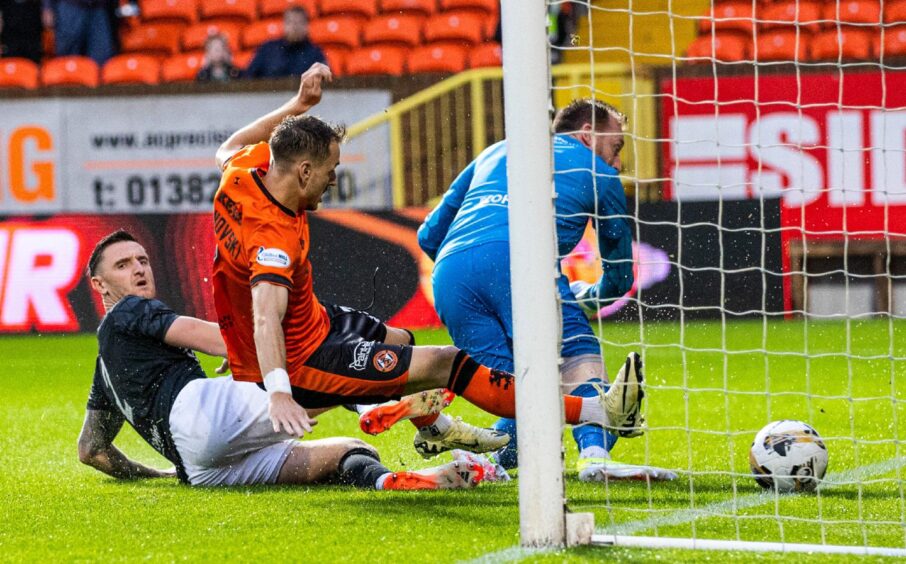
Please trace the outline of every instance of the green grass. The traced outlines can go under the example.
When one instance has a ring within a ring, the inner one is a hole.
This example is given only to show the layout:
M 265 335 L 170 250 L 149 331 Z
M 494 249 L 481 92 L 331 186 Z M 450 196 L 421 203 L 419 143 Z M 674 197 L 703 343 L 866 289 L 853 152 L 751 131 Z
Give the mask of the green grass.
M 646 409 L 651 430 L 641 439 L 620 441 L 613 455 L 620 460 L 678 468 L 680 480 L 663 484 L 626 483 L 584 484 L 575 479 L 575 445 L 566 437 L 567 497 L 572 511 L 594 511 L 598 528 L 629 527 L 638 534 L 798 542 L 820 542 L 905 547 L 906 523 L 901 477 L 895 470 L 814 495 L 772 497 L 762 493 L 748 475 L 747 454 L 752 435 L 771 419 L 796 418 L 810 421 L 828 441 L 831 474 L 904 456 L 894 439 L 906 440 L 906 361 L 906 324 L 869 321 L 856 323 L 772 323 L 732 322 L 723 332 L 720 323 L 612 325 L 604 326 L 608 368 L 615 370 L 627 350 L 644 348 L 649 387 Z M 360 491 L 336 487 L 192 489 L 170 480 L 116 482 L 78 463 L 75 446 L 97 350 L 93 336 L 0 337 L 0 501 L 0 560 L 211 560 L 215 559 L 380 562 L 454 562 L 498 552 L 498 557 L 550 562 L 613 559 L 624 561 L 751 561 L 755 554 L 585 548 L 534 556 L 508 550 L 518 544 L 517 483 L 485 484 L 473 491 L 399 493 Z M 411 449 L 412 428 L 404 425 L 379 437 L 362 436 L 351 413 L 339 410 L 322 416 L 315 436 L 346 435 L 364 438 L 380 449 L 386 463 L 395 469 L 430 466 Z M 636 525 L 640 520 L 732 500 L 737 497 L 763 502 L 696 520 L 643 529 Z M 131 457 L 162 467 L 167 463 L 127 428 L 116 441 Z M 475 423 L 490 424 L 494 419 L 459 399 L 449 410 Z M 420 332 L 420 344 L 449 342 L 444 332 Z M 212 373 L 217 361 L 205 358 L 205 365 Z M 757 556 L 774 561 L 790 556 Z

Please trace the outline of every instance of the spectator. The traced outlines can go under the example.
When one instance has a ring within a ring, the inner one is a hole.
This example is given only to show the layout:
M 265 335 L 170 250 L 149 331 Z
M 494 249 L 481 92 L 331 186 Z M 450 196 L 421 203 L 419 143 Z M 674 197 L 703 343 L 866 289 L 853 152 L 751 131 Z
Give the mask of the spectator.
M 42 38 L 43 28 L 41 0 L 0 0 L 0 56 L 7 57 L 24 57 L 39 64 L 43 54 Z
M 220 33 L 209 35 L 205 43 L 205 52 L 203 64 L 196 77 L 197 82 L 227 82 L 240 77 L 240 70 L 232 64 L 232 54 L 226 38 Z
M 110 17 L 118 4 L 115 0 L 45 0 L 47 6 L 53 9 L 56 52 L 57 56 L 81 55 L 90 57 L 101 66 L 116 53 L 117 49 L 115 18 Z
M 321 49 L 308 40 L 308 15 L 302 7 L 291 7 L 284 12 L 284 38 L 263 43 L 257 50 L 253 59 L 245 73 L 246 76 L 253 78 L 296 76 L 300 75 L 315 63 L 326 63 L 326 59 Z

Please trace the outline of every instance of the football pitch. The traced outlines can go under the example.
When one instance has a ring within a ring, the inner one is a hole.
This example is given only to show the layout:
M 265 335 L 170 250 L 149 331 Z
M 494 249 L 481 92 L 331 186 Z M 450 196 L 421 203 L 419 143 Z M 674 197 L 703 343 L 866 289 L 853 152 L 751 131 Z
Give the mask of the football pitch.
M 906 321 L 870 320 L 848 322 L 718 322 L 623 324 L 605 324 L 603 334 L 608 369 L 615 372 L 627 351 L 643 349 L 649 386 L 645 409 L 651 431 L 643 438 L 619 441 L 613 455 L 617 460 L 678 469 L 680 478 L 670 483 L 580 483 L 575 473 L 576 451 L 571 437 L 566 436 L 566 492 L 571 511 L 594 511 L 598 530 L 628 534 L 904 547 L 906 542 L 903 484 L 906 456 L 900 444 L 906 436 L 906 361 L 894 360 L 906 356 Z M 584 548 L 541 555 L 518 551 L 518 482 L 484 484 L 472 491 L 418 492 L 373 492 L 331 486 L 192 489 L 171 480 L 117 481 L 78 463 L 76 445 L 97 350 L 93 335 L 0 337 L 0 464 L 0 561 L 261 560 L 331 562 L 583 561 L 604 559 L 625 561 L 788 560 L 792 556 L 729 552 Z M 789 418 L 807 420 L 824 436 L 829 452 L 828 485 L 819 494 L 778 496 L 763 493 L 748 475 L 748 448 L 754 433 L 770 420 Z M 362 435 L 352 414 L 339 409 L 321 417 L 314 436 L 346 435 L 363 438 L 377 446 L 390 469 L 417 469 L 449 460 L 423 461 L 412 448 L 413 427 L 403 424 L 376 438 Z M 127 455 L 159 468 L 169 465 L 126 427 L 115 442 Z M 495 420 L 458 398 L 448 412 L 487 426 Z M 445 331 L 417 332 L 419 344 L 448 344 Z M 829 556 L 796 556 L 797 561 L 829 561 Z M 218 360 L 204 358 L 205 368 L 212 374 Z

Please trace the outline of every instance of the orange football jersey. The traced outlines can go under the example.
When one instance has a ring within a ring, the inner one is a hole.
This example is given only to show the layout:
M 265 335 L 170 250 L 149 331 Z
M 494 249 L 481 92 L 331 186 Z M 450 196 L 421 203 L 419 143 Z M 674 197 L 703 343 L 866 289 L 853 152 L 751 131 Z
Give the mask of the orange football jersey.
M 310 249 L 309 226 L 304 212 L 298 213 L 283 206 L 268 192 L 262 180 L 268 169 L 271 154 L 266 142 L 243 148 L 227 162 L 214 203 L 214 233 L 217 243 L 213 273 L 214 300 L 221 331 L 227 347 L 230 366 L 234 379 L 244 381 L 262 381 L 254 340 L 251 289 L 261 282 L 280 285 L 289 289 L 289 301 L 283 321 L 287 366 L 291 382 L 299 381 L 303 364 L 324 339 L 329 331 L 329 319 L 326 311 L 314 295 L 311 265 L 308 257 Z

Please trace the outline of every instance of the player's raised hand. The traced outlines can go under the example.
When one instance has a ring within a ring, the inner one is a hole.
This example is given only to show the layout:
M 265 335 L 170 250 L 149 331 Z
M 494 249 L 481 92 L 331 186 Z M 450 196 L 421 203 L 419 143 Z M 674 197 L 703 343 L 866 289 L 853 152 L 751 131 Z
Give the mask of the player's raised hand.
M 269 415 L 275 432 L 283 432 L 301 438 L 306 432 L 311 433 L 313 426 L 317 424 L 316 420 L 308 416 L 307 411 L 295 401 L 290 394 L 279 392 L 270 394 Z
M 333 78 L 332 72 L 329 67 L 321 63 L 315 63 L 301 75 L 300 87 L 297 96 L 299 102 L 306 110 L 316 105 L 320 102 L 322 95 L 322 84 L 324 81 L 331 82 Z

